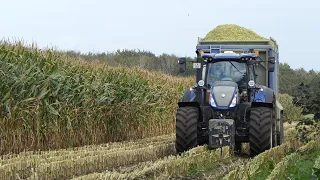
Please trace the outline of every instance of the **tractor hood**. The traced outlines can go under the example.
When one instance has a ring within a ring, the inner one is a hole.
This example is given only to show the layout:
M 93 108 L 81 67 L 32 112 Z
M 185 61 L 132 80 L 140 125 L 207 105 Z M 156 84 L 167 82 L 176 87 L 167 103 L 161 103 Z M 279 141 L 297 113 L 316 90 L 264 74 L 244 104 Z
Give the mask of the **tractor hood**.
M 237 98 L 238 90 L 238 84 L 232 81 L 218 81 L 214 83 L 210 90 L 210 105 L 215 108 L 224 109 L 234 108 L 238 103 L 238 96 Z

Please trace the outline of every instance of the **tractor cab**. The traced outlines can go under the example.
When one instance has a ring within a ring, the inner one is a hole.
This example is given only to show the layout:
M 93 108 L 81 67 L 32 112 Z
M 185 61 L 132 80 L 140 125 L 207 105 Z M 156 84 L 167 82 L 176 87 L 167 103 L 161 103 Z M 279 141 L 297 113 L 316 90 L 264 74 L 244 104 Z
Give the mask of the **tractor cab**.
M 236 82 L 239 86 L 246 86 L 247 72 L 247 68 L 245 63 L 234 61 L 219 61 L 217 62 L 209 63 L 207 69 L 207 77 L 206 81 L 211 87 L 215 82 L 220 81 L 232 81 Z
M 255 61 L 254 63 L 255 56 L 250 54 L 246 61 L 245 55 L 241 55 L 237 54 L 232 51 L 228 51 L 226 52 L 212 55 L 208 54 L 201 54 L 202 57 L 206 62 L 205 68 L 203 69 L 202 73 L 205 78 L 205 81 L 209 88 L 213 86 L 215 82 L 224 81 L 232 81 L 238 84 L 240 94 L 241 93 L 247 90 L 248 83 L 253 81 L 255 81 L 255 74 L 254 69 Z
M 202 75 L 205 86 L 206 84 L 207 93 L 209 93 L 208 101 L 211 107 L 215 109 L 227 110 L 228 109 L 234 109 L 239 103 L 249 101 L 248 94 L 248 89 L 249 83 L 255 82 L 254 63 L 255 57 L 251 55 L 247 55 L 249 58 L 246 60 L 241 58 L 246 56 L 244 55 L 237 54 L 231 51 L 226 52 L 212 55 L 208 54 L 203 54 L 200 56 L 204 59 L 205 63 L 202 70 Z

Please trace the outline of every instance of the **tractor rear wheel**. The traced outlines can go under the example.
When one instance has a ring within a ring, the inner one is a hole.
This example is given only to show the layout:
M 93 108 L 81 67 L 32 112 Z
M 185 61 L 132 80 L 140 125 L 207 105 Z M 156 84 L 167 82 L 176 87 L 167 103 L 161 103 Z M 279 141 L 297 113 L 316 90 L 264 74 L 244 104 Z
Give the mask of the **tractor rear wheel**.
M 198 139 L 197 124 L 199 116 L 199 113 L 198 108 L 194 107 L 181 107 L 177 109 L 176 120 L 176 149 L 178 153 L 180 153 L 186 151 L 195 147 L 198 145 Z
M 267 150 L 272 148 L 275 140 L 275 132 L 274 115 L 273 108 L 265 107 L 252 107 L 251 110 L 250 117 L 249 138 L 250 150 L 250 154 L 251 156 L 255 156 Z

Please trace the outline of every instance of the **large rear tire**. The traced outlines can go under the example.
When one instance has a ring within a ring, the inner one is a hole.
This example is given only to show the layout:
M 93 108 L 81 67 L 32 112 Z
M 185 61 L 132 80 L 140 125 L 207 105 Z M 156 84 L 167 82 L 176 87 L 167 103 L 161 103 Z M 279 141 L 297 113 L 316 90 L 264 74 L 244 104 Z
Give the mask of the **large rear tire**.
M 181 107 L 177 109 L 176 120 L 176 147 L 177 153 L 180 153 L 186 151 L 195 147 L 198 145 L 198 139 L 197 124 L 199 116 L 199 113 L 198 108 L 194 107 Z
M 274 115 L 273 108 L 265 107 L 253 107 L 251 108 L 250 117 L 249 138 L 250 150 L 250 154 L 252 157 L 257 155 L 273 147 L 274 142 L 276 137 L 274 119 Z

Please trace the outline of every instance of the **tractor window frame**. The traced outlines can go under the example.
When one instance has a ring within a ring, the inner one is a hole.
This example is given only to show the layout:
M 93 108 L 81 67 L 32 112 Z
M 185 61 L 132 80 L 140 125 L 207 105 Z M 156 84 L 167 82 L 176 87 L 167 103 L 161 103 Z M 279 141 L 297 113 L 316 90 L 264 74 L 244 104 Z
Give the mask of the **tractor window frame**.
M 248 75 L 248 81 L 252 80 L 255 81 L 256 77 L 255 70 L 255 66 L 253 65 L 247 65 L 248 69 L 248 73 L 249 77 Z
M 205 75 L 205 81 L 208 86 L 211 86 L 208 80 L 208 78 L 210 67 L 213 64 L 222 62 L 226 62 L 230 63 L 230 62 L 227 61 L 229 60 L 220 60 L 222 61 L 218 61 L 207 63 L 206 70 L 203 72 L 207 73 Z M 244 64 L 244 66 L 245 66 L 243 70 L 245 70 L 245 76 L 247 76 L 248 72 L 248 65 L 244 62 L 238 61 L 231 59 L 230 60 L 232 63 L 235 62 L 242 64 Z M 225 72 L 227 71 L 227 67 L 226 68 L 225 66 L 223 71 Z M 229 67 L 232 67 L 231 63 L 230 65 Z M 244 78 L 247 80 L 248 78 L 249 77 Z M 230 69 L 228 69 L 228 71 L 230 71 Z M 229 72 L 227 72 L 229 73 L 231 72 Z M 236 83 L 238 83 L 237 81 Z

